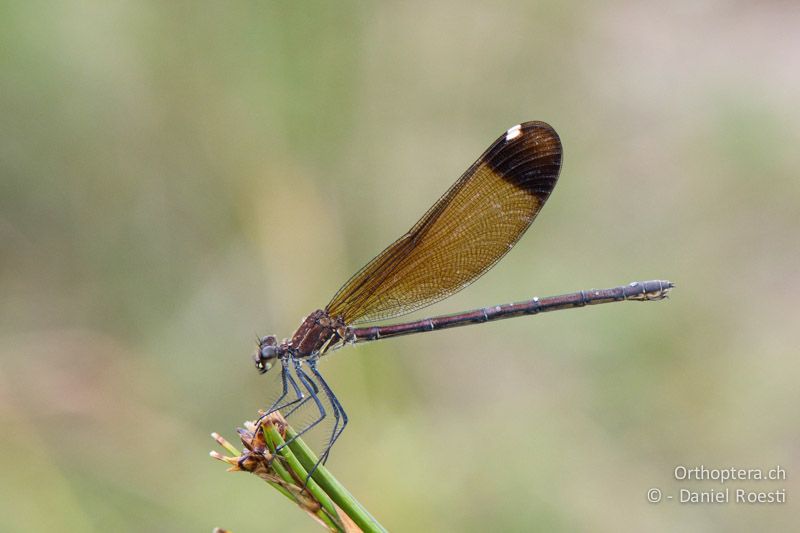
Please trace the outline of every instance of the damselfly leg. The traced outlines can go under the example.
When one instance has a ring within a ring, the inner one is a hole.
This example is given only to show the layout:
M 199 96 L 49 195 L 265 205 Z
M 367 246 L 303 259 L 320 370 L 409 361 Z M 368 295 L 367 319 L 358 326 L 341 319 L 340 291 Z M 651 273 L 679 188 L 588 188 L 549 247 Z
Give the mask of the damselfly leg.
M 284 408 L 297 404 L 301 405 L 310 398 L 301 391 L 291 373 L 291 364 L 289 356 L 281 359 L 281 374 L 282 391 L 278 397 L 264 413 L 257 420 L 255 424 L 256 428 L 259 428 L 264 419 L 269 415 Z M 294 398 L 290 399 L 284 403 L 282 403 L 289 393 L 289 385 L 294 393 Z
M 312 473 L 322 461 L 323 465 L 327 460 L 332 446 L 343 432 L 348 422 L 348 417 L 340 402 L 317 368 L 317 359 L 309 361 L 310 368 L 322 387 L 332 407 L 335 418 L 335 422 L 329 440 L 320 456 L 319 460 L 312 470 Z M 341 427 L 338 426 L 341 420 Z
M 295 440 L 315 427 L 326 418 L 327 414 L 322 401 L 319 396 L 319 389 L 312 379 L 302 368 L 302 360 L 294 359 L 293 364 L 295 374 L 309 395 L 305 398 L 294 408 L 285 415 L 286 419 L 303 406 L 310 400 L 313 400 L 318 412 L 318 416 L 311 422 L 303 427 L 298 429 L 296 434 L 282 445 L 278 447 L 276 451 L 278 451 Z

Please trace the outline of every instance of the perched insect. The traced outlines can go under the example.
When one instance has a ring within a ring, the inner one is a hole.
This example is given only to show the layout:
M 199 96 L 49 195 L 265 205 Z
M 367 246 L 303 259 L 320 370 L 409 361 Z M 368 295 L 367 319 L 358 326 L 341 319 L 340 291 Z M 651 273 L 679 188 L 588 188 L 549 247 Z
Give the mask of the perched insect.
M 470 284 L 488 270 L 513 247 L 534 220 L 555 187 L 562 162 L 562 146 L 554 128 L 543 122 L 533 121 L 514 126 L 497 139 L 412 228 L 355 274 L 335 295 L 326 307 L 315 311 L 306 318 L 291 338 L 278 343 L 275 336 L 262 337 L 254 360 L 259 371 L 265 374 L 273 365 L 280 364 L 282 391 L 266 413 L 287 409 L 287 417 L 311 401 L 316 407 L 315 420 L 298 430 L 298 436 L 316 426 L 331 413 L 335 420 L 319 461 L 324 461 L 348 422 L 345 410 L 317 368 L 318 359 L 330 350 L 349 344 L 588 305 L 627 300 L 660 300 L 674 285 L 667 281 L 638 282 L 610 289 L 581 291 L 560 296 L 540 298 L 392 325 L 361 327 L 354 326 L 404 315 L 446 298 Z

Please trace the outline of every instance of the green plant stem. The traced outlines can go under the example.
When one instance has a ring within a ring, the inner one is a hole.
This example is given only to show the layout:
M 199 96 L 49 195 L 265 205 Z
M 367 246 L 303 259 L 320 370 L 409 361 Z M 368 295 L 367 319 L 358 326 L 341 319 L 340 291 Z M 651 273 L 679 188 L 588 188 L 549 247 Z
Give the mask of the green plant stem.
M 248 452 L 241 452 L 218 434 L 212 432 L 212 438 L 229 453 L 231 457 L 226 457 L 212 451 L 211 456 L 232 466 L 231 470 L 243 470 L 254 473 L 286 497 L 298 505 L 302 509 L 311 514 L 331 531 L 344 533 L 345 530 L 338 515 L 330 517 L 328 513 L 317 501 L 318 508 L 315 512 L 310 505 L 311 499 L 303 489 L 297 485 L 291 473 L 282 465 L 280 460 L 275 460 L 274 454 L 270 457 L 264 454 L 256 454 L 262 458 L 261 466 L 266 468 L 266 471 L 261 471 L 259 467 L 251 463 L 252 469 L 242 468 L 242 463 Z M 241 441 L 247 446 L 248 442 L 252 443 L 253 438 Z M 264 442 L 266 443 L 266 432 L 264 432 Z M 224 531 L 219 528 L 214 531 Z
M 275 459 L 272 466 L 285 482 L 296 484 L 304 482 L 308 476 L 307 472 L 294 454 L 290 447 L 283 446 L 284 440 L 273 424 L 263 424 L 264 432 L 268 446 L 273 453 L 279 448 L 278 454 L 286 460 L 287 464 L 298 479 L 293 478 L 291 473 L 281 463 L 280 459 Z M 339 531 L 343 531 L 342 525 L 338 523 L 338 513 L 331 499 L 325 492 L 313 479 L 309 479 L 306 487 L 317 502 L 323 507 L 317 515 L 328 525 Z
M 229 471 L 245 471 L 256 475 L 294 502 L 304 511 L 331 531 L 352 533 L 358 530 L 368 533 L 387 533 L 385 529 L 323 465 L 315 469 L 313 476 L 309 477 L 308 472 L 314 469 L 318 459 L 308 446 L 301 440 L 280 414 L 276 412 L 259 420 L 259 428 L 251 423 L 245 423 L 246 430 L 238 430 L 240 438 L 246 449 L 241 452 L 217 433 L 212 433 L 211 437 L 231 455 L 226 457 L 212 450 L 211 456 L 229 465 Z
M 387 531 L 353 496 L 321 463 L 311 477 L 339 507 L 366 533 L 387 533 Z M 290 442 L 288 446 L 302 465 L 305 471 L 310 470 L 316 463 L 318 459 L 307 445 L 299 438 L 292 439 L 297 435 L 292 428 L 287 426 L 286 433 L 286 439 Z

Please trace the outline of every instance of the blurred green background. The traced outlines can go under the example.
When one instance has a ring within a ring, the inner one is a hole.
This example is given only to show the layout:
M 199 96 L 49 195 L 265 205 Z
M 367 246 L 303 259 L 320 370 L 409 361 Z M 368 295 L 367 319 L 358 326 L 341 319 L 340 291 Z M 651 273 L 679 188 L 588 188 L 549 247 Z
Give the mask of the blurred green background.
M 629 2 L 571 5 L 555 2 L 394 3 L 2 2 L 0 17 L 0 525 L 2 531 L 207 531 L 219 525 L 238 531 L 317 531 L 317 525 L 251 475 L 228 474 L 207 456 L 214 430 L 235 441 L 234 428 L 253 416 L 268 395 L 250 360 L 257 334 L 290 335 L 304 315 L 324 305 L 348 276 L 408 228 L 497 136 L 521 120 L 545 119 L 559 131 L 566 151 L 560 183 L 532 230 L 507 257 L 475 285 L 415 317 L 643 279 L 666 277 L 679 285 L 669 302 L 621 304 L 398 339 L 340 351 L 321 364 L 352 419 L 328 466 L 384 525 L 395 531 L 787 531 L 798 524 L 800 491 L 800 342 L 797 301 L 800 141 L 800 9 L 795 2 Z M 676 465 L 786 468 L 788 481 L 729 484 L 758 490 L 787 489 L 787 504 L 773 506 L 648 504 L 647 489 L 722 488 L 714 482 L 676 482 Z

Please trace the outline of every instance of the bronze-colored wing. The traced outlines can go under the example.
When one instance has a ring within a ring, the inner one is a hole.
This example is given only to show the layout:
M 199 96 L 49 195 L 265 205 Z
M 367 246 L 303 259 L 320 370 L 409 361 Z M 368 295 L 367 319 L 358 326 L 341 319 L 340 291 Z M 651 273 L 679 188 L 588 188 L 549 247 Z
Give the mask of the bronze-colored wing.
M 562 149 L 558 135 L 549 124 L 536 121 L 513 126 L 491 146 L 425 214 L 409 231 L 361 269 L 338 291 L 325 310 L 332 316 L 342 318 L 346 324 L 371 322 L 394 317 L 411 312 L 450 296 L 480 277 L 511 249 L 530 225 L 551 193 L 557 181 L 562 158 Z

